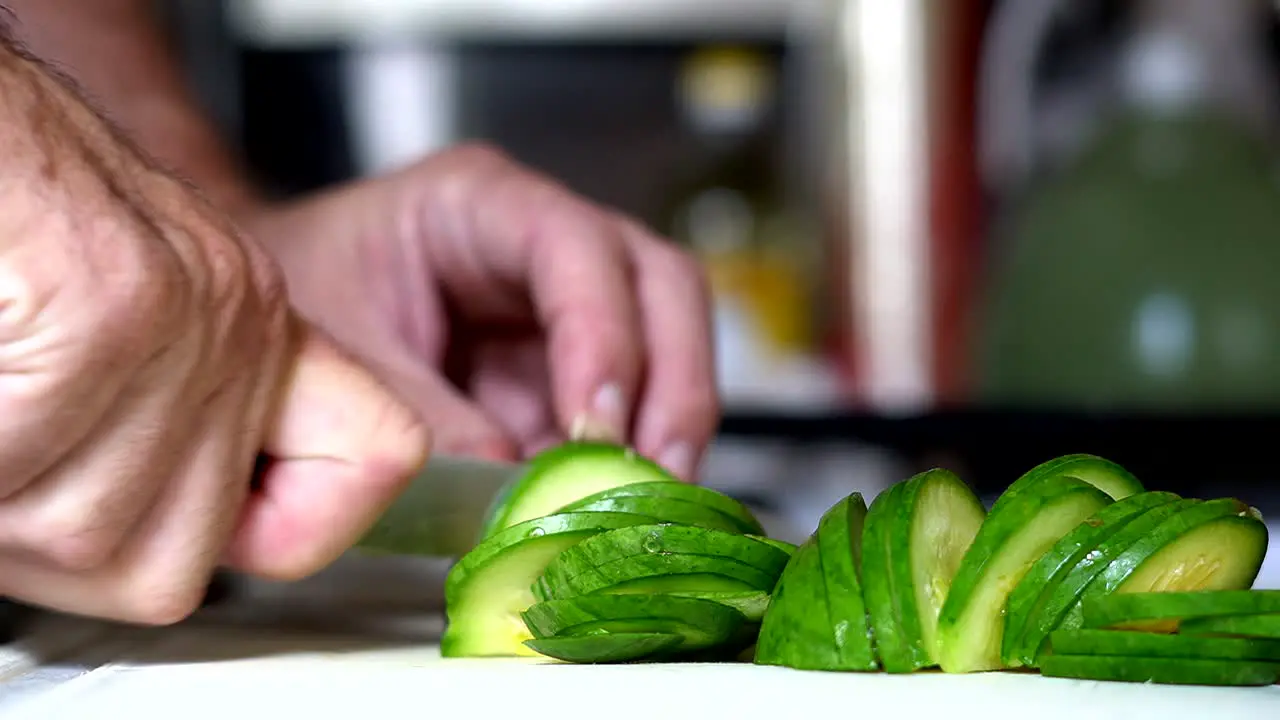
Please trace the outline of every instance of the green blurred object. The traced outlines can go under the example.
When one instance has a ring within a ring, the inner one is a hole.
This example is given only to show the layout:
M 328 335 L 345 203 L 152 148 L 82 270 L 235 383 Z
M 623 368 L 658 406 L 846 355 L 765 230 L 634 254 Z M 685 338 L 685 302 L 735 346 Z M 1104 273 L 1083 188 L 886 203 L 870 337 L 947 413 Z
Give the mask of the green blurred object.
M 1229 116 L 1198 108 L 1172 114 L 1129 112 L 1115 119 L 1072 166 L 1029 197 L 1014 221 L 990 285 L 981 350 L 980 391 L 985 402 L 1006 406 L 1044 406 L 1111 410 L 1199 411 L 1274 408 L 1280 404 L 1280 188 L 1274 149 Z
M 486 513 L 494 498 L 523 472 L 524 465 L 457 457 L 437 456 L 431 458 L 424 469 L 357 545 L 357 549 L 369 553 L 460 557 L 475 545 Z

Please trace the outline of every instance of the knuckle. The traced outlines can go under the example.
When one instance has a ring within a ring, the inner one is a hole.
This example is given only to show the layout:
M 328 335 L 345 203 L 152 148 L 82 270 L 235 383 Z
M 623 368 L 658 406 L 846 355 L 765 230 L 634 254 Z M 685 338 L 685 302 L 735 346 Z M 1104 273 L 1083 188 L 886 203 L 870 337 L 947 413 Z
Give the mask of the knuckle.
M 87 303 L 95 323 L 90 329 L 100 343 L 106 343 L 114 348 L 127 349 L 139 346 L 147 348 L 185 331 L 191 292 L 186 276 L 155 257 L 155 253 L 141 252 L 127 265 L 102 285 L 95 302 Z
M 276 264 L 268 259 L 264 258 L 254 264 L 257 291 L 260 301 L 265 311 L 274 318 L 282 318 L 288 315 L 289 300 L 287 284 L 284 274 Z
M 99 325 L 102 333 L 123 340 L 147 340 L 177 327 L 185 303 L 186 289 L 178 275 L 159 270 L 150 262 L 140 259 L 103 285 L 99 301 L 95 305 L 99 314 Z
M 707 438 L 714 434 L 717 427 L 720 413 L 720 400 L 714 391 L 708 391 L 695 400 L 688 402 L 684 408 L 677 408 L 678 417 L 683 417 L 688 424 L 690 434 L 699 438 Z
M 708 276 L 702 263 L 692 252 L 667 241 L 656 241 L 654 251 L 656 262 L 660 269 L 671 274 L 679 281 L 687 284 L 697 292 L 702 298 L 708 298 L 710 293 Z
M 253 319 L 256 336 L 252 339 L 256 345 L 266 349 L 280 346 L 287 336 L 291 312 L 286 278 L 278 265 L 260 249 L 250 243 L 244 249 L 255 314 Z
M 71 515 L 59 517 L 47 517 L 40 520 L 26 533 L 27 543 L 45 560 L 61 570 L 69 572 L 85 572 L 95 570 L 105 565 L 114 555 L 124 536 L 124 530 L 111 524 Z
M 251 280 L 249 270 L 249 261 L 239 244 L 226 238 L 218 238 L 208 243 L 205 251 L 206 259 L 206 280 L 210 302 L 218 309 L 234 312 L 240 311 L 245 305 L 249 297 Z
M 59 284 L 51 273 L 34 272 L 29 268 L 17 266 L 11 263 L 5 263 L 0 268 L 0 325 L 7 339 L 21 334 L 30 329 L 40 312 L 58 292 Z
M 434 438 L 427 425 L 418 414 L 397 402 L 389 402 L 377 426 L 379 430 L 378 437 L 382 439 L 382 448 L 368 466 L 371 481 L 396 487 L 403 484 L 414 473 L 421 469 L 428 457 Z
M 618 381 L 628 384 L 641 373 L 642 357 L 640 350 L 640 340 L 620 318 L 584 313 L 567 313 L 558 318 L 556 331 L 552 338 L 551 356 L 560 360 L 568 367 L 579 368 L 588 375 L 612 376 Z
M 186 619 L 198 609 L 203 600 L 205 586 L 194 579 L 183 578 L 179 580 L 156 583 L 132 583 L 126 587 L 121 598 L 120 619 L 135 624 L 153 626 L 164 626 L 176 624 Z
M 471 141 L 459 145 L 447 151 L 449 159 L 462 165 L 486 167 L 511 165 L 512 161 L 507 153 L 496 145 L 482 141 Z

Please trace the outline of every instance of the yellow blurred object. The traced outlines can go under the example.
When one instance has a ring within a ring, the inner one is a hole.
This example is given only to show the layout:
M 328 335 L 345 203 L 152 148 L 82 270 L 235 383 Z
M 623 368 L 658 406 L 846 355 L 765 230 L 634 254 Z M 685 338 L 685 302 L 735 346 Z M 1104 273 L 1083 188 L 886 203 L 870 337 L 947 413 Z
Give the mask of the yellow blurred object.
M 772 101 L 776 79 L 773 67 L 758 53 L 745 48 L 729 47 L 712 47 L 693 52 L 682 66 L 680 85 L 681 97 L 687 108 L 704 117 L 713 112 L 738 113 L 750 113 L 753 119 L 758 118 L 766 106 Z
M 764 369 L 795 355 L 813 351 L 812 301 L 805 247 L 781 188 L 779 173 L 762 129 L 776 93 L 776 70 L 764 55 L 749 48 L 720 46 L 694 51 L 682 66 L 678 97 L 691 127 L 711 158 L 688 183 L 680 186 L 672 215 L 673 235 L 701 257 L 708 270 L 715 300 L 724 320 L 716 332 L 749 334 L 728 344 L 762 354 L 754 364 Z

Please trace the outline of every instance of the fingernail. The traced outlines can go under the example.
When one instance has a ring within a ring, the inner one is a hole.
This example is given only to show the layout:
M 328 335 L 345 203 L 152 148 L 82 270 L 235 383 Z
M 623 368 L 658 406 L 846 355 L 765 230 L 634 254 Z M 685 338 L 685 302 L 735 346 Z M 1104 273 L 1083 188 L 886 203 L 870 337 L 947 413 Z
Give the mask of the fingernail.
M 576 440 L 621 443 L 625 440 L 625 429 L 627 422 L 626 407 L 621 389 L 618 385 L 612 383 L 602 386 L 593 396 L 590 411 L 575 418 L 570 432 L 572 439 Z
M 678 442 L 667 447 L 658 457 L 659 464 L 678 477 L 688 481 L 693 481 L 695 472 L 694 463 L 694 455 L 692 447 L 688 443 Z

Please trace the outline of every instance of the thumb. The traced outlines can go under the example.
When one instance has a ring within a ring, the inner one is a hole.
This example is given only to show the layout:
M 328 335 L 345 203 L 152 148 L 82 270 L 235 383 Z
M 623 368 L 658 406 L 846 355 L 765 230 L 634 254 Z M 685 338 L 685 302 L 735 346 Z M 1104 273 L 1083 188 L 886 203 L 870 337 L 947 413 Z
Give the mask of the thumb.
M 248 499 L 227 556 L 228 566 L 246 573 L 282 580 L 298 579 L 322 569 L 351 547 L 390 505 L 427 459 L 431 439 L 424 423 L 365 370 L 345 356 L 314 329 L 307 327 L 281 389 L 279 405 L 263 445 L 268 458 L 260 489 Z

